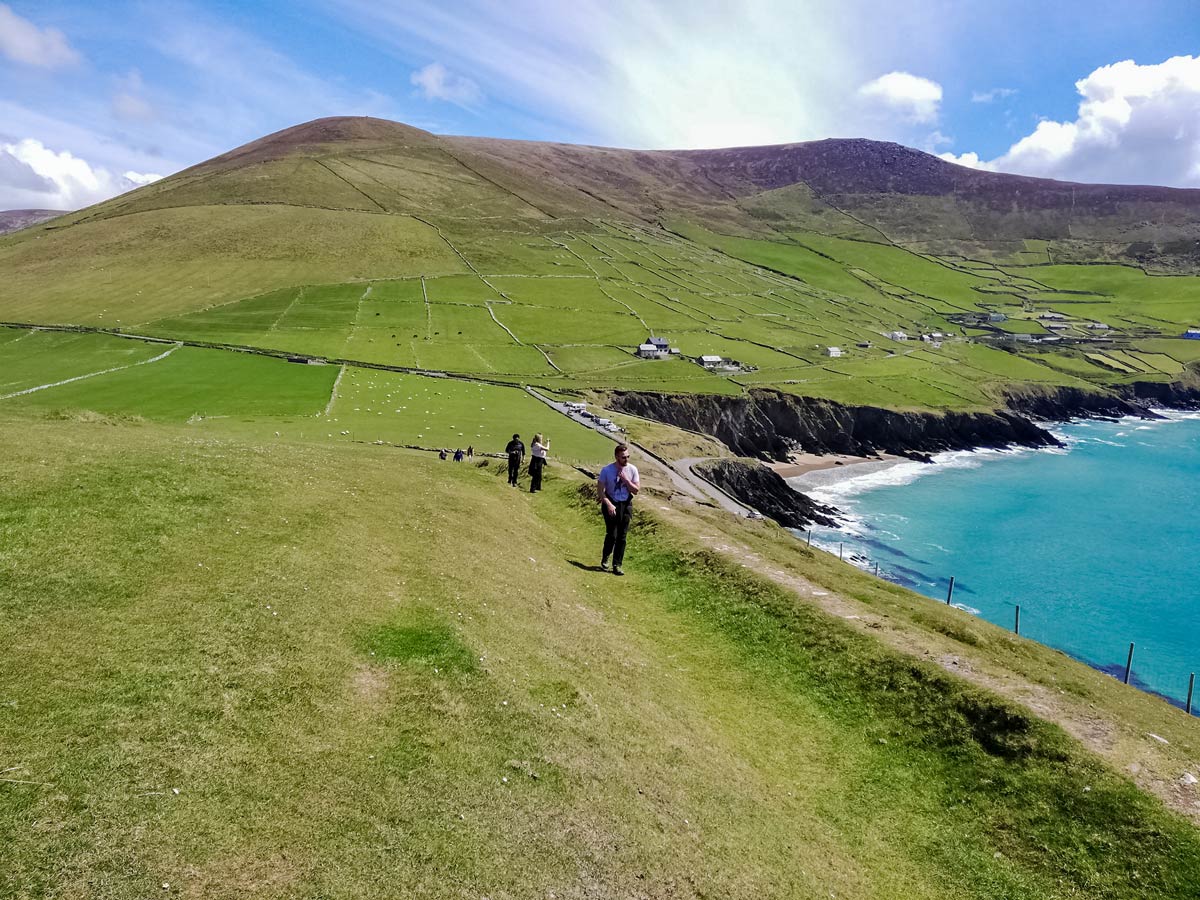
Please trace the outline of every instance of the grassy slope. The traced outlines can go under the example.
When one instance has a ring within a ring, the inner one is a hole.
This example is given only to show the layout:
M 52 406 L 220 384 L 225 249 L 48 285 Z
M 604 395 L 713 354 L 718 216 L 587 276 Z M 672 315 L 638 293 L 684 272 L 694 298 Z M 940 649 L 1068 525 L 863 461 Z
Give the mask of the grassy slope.
M 1137 373 L 1158 381 L 1175 377 L 1188 351 L 1170 339 L 1190 323 L 1194 277 L 1156 278 L 1119 266 L 1005 266 L 959 258 L 936 259 L 887 244 L 881 235 L 827 210 L 795 221 L 850 237 L 791 230 L 773 240 L 723 235 L 686 222 L 701 222 L 739 234 L 771 231 L 688 177 L 680 159 L 597 150 L 442 139 L 392 123 L 356 120 L 275 139 L 45 226 L 0 239 L 0 320 L 100 325 L 191 340 L 213 341 L 475 375 L 564 389 L 614 388 L 721 393 L 770 384 L 797 393 L 904 408 L 985 408 L 997 405 L 1008 385 L 1027 382 L 1084 386 L 1122 383 Z M 887 354 L 886 330 L 964 332 L 948 317 L 1001 308 L 1011 319 L 995 332 L 1045 332 L 1021 302 L 1065 312 L 1079 326 L 1071 336 L 1087 336 L 1084 321 L 1109 319 L 1124 349 L 1141 350 L 1146 339 L 1169 344 L 1165 359 L 1144 368 L 1120 357 L 1090 360 L 1076 352 L 1041 348 L 1013 372 L 1001 350 L 980 347 L 987 364 L 964 366 L 959 340 L 913 372 Z M 715 352 L 757 368 L 749 374 L 713 375 L 688 362 L 638 362 L 630 351 L 649 332 L 664 336 L 690 356 Z M 769 217 L 775 202 L 811 203 L 799 186 L 745 199 L 745 209 Z M 843 346 L 848 358 L 831 365 L 825 347 Z M 646 225 L 665 217 L 677 235 Z
M 1200 875 L 1197 832 L 1073 745 L 1058 730 L 879 644 L 693 543 L 645 498 L 625 580 L 592 573 L 599 523 L 560 469 L 542 496 L 512 492 L 491 468 L 457 466 L 381 448 L 249 443 L 91 417 L 90 421 L 8 420 L 0 438 L 11 475 L 2 485 L 0 605 L 9 651 L 0 658 L 0 766 L 13 781 L 0 782 L 0 894 L 143 897 L 166 883 L 185 896 L 599 896 L 996 897 L 1190 897 Z

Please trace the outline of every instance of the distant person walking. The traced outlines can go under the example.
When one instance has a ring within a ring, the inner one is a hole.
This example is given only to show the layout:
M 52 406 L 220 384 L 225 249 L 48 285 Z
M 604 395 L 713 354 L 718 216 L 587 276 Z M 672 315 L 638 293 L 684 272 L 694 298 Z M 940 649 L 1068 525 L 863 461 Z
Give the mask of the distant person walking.
M 464 452 L 461 448 L 457 448 L 454 454 L 453 460 L 456 462 L 462 462 L 465 456 Z
M 516 486 L 520 466 L 525 454 L 525 447 L 520 439 L 519 434 L 514 434 L 512 439 L 507 445 L 505 449 L 508 459 L 508 484 Z
M 629 463 L 629 453 L 627 445 L 619 443 L 614 450 L 614 461 L 602 469 L 597 480 L 597 495 L 605 522 L 606 532 L 603 547 L 601 566 L 602 571 L 609 571 L 609 561 L 611 556 L 613 575 L 624 575 L 622 567 L 626 546 L 627 533 L 631 523 L 633 497 L 641 490 L 638 469 Z
M 531 481 L 530 493 L 542 490 L 542 480 L 543 470 L 547 463 L 547 453 L 549 445 L 540 432 L 534 436 L 530 449 L 531 455 L 530 469 Z
M 466 454 L 468 459 L 473 459 L 474 454 L 473 449 L 473 445 L 469 445 L 467 449 Z

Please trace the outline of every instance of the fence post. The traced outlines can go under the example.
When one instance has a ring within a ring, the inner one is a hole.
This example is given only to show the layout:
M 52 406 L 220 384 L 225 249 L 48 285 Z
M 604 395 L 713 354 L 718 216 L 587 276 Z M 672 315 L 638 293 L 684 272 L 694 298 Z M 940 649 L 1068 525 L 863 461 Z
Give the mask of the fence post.
M 839 543 L 839 560 L 844 560 L 844 543 Z
M 1134 654 L 1134 642 L 1130 643 L 1124 678 L 1124 683 L 1128 684 L 1130 679 L 1132 662 Z
M 812 536 L 812 529 L 810 528 L 808 532 L 807 539 L 807 545 L 811 548 Z
M 877 561 L 874 565 L 874 573 L 877 578 L 879 574 L 879 565 Z
M 1186 709 L 1187 714 L 1191 716 L 1193 694 L 1195 682 L 1195 673 L 1191 673 L 1189 680 L 1189 686 L 1187 694 Z
M 1015 616 L 1014 631 L 1016 635 L 1020 635 L 1020 624 L 1021 608 L 1019 604 L 1015 607 Z
M 947 593 L 946 602 L 947 605 L 951 605 L 955 582 L 955 577 L 951 575 L 949 582 L 949 588 Z

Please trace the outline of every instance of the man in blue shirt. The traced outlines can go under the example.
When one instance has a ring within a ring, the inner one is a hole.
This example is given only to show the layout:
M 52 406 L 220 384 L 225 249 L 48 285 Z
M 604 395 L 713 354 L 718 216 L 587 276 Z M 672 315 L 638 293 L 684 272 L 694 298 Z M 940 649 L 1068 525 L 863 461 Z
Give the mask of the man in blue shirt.
M 629 453 L 627 445 L 621 443 L 616 446 L 614 453 L 615 461 L 602 469 L 597 480 L 597 495 L 605 521 L 606 531 L 603 547 L 601 567 L 602 571 L 609 571 L 609 559 L 612 558 L 612 573 L 619 576 L 624 574 L 622 568 L 628 530 L 631 522 L 633 497 L 640 491 L 640 482 L 637 468 L 629 463 Z

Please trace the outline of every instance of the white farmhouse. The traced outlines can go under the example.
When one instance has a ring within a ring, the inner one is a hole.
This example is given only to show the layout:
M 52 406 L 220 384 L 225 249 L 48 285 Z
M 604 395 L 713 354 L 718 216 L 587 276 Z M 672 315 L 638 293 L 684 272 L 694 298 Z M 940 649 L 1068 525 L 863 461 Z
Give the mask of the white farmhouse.
M 902 331 L 896 330 L 885 333 L 885 336 L 895 341 L 908 341 L 908 335 Z
M 700 358 L 700 364 L 706 368 L 715 368 L 720 366 L 723 361 L 722 357 L 715 355 L 702 355 Z
M 837 358 L 842 356 L 843 352 L 841 348 L 836 346 L 830 346 L 826 348 L 826 355 L 832 358 Z

